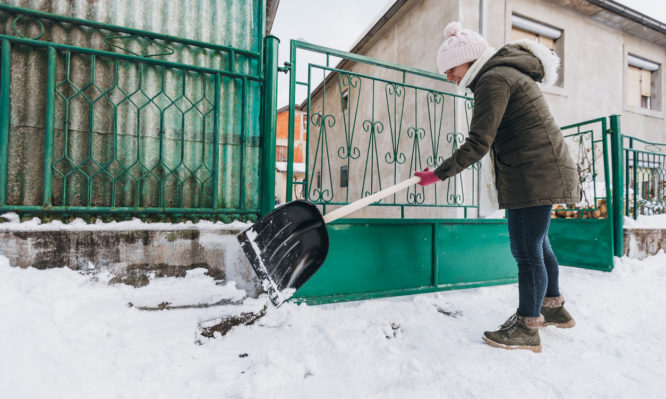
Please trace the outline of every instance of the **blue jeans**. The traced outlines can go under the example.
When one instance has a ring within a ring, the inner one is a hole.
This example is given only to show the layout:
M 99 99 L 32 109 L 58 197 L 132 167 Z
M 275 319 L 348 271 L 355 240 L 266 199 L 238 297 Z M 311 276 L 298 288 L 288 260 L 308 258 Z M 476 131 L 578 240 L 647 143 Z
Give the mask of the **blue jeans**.
M 548 231 L 551 217 L 552 205 L 544 205 L 524 208 L 507 210 L 508 225 L 511 251 L 518 265 L 518 275 L 519 301 L 518 314 L 525 317 L 539 317 L 544 297 L 556 297 L 560 295 L 558 282 L 559 274 L 557 258 L 553 252 L 548 237 Z

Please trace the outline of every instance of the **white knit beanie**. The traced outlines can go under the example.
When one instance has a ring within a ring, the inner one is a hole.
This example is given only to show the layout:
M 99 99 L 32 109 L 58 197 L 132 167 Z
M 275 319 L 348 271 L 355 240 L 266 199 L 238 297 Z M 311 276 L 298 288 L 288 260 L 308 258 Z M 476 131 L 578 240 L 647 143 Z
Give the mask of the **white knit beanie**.
M 463 29 L 460 23 L 456 22 L 451 22 L 445 27 L 444 32 L 445 39 L 438 51 L 437 60 L 438 69 L 441 74 L 454 67 L 476 60 L 489 47 L 484 38 L 477 33 L 469 29 Z

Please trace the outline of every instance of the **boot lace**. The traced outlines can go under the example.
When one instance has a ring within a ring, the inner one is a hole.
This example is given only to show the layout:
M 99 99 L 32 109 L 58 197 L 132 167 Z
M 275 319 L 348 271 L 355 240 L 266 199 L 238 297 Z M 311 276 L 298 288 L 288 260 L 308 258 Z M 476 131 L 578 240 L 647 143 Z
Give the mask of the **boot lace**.
M 518 319 L 517 314 L 513 314 L 506 322 L 502 324 L 499 328 L 500 331 L 506 330 L 507 332 L 512 333 L 515 329 L 518 322 Z

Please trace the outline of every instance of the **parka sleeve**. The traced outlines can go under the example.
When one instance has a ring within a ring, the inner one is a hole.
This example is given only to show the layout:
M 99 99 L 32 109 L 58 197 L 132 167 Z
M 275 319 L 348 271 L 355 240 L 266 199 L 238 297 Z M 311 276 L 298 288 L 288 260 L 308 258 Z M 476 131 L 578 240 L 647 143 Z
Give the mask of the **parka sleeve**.
M 480 160 L 488 153 L 497 134 L 497 130 L 505 112 L 510 96 L 510 86 L 504 78 L 493 73 L 489 73 L 479 79 L 475 88 L 475 96 L 473 113 L 468 138 L 453 154 L 433 171 L 442 180 L 454 176 Z

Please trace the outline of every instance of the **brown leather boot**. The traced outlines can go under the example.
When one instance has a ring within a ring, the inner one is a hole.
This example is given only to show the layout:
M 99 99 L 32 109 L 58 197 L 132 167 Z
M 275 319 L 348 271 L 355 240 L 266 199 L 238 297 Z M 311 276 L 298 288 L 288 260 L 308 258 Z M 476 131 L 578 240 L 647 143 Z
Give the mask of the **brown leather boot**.
M 576 323 L 574 319 L 564 307 L 564 299 L 562 295 L 558 297 L 546 297 L 543 302 L 541 312 L 544 318 L 544 323 L 543 327 L 550 326 L 555 326 L 559 328 L 570 328 L 574 327 Z
M 497 331 L 488 331 L 484 332 L 483 340 L 489 345 L 505 349 L 527 349 L 537 353 L 541 351 L 540 339 L 538 329 L 543 323 L 543 317 L 524 317 L 516 313 L 509 318 Z

